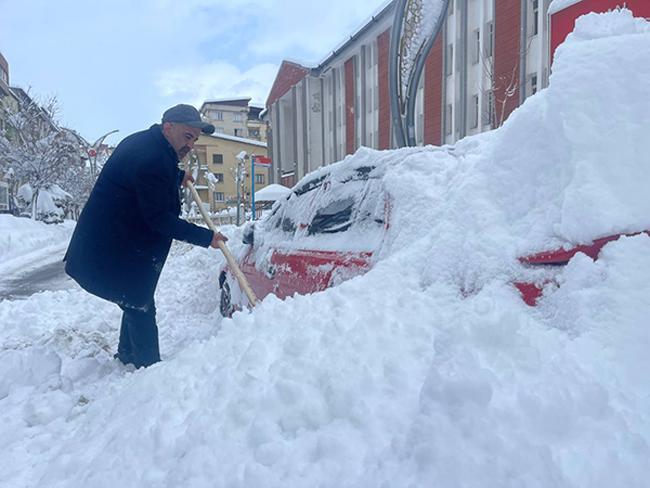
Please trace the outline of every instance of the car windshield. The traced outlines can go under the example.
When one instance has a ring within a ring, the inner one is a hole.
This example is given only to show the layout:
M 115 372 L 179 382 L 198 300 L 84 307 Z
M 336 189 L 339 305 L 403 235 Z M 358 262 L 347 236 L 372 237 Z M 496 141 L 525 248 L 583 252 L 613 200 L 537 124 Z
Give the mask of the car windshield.
M 259 226 L 267 230 L 266 242 L 274 241 L 286 247 L 308 249 L 343 250 L 366 249 L 370 247 L 369 241 L 375 242 L 384 227 L 385 198 L 380 179 L 371 177 L 374 166 L 357 167 L 334 179 L 331 174 L 322 175 L 308 180 L 296 188 L 287 199 L 277 204 L 269 218 Z

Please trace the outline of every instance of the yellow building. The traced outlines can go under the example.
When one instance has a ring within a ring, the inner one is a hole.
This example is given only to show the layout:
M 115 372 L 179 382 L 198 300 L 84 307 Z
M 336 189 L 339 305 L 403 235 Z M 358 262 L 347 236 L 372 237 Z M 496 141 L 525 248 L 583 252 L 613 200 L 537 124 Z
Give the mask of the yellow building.
M 212 135 L 201 135 L 194 147 L 194 151 L 200 162 L 200 170 L 195 186 L 203 201 L 209 204 L 210 210 L 214 212 L 230 207 L 236 208 L 237 198 L 237 186 L 235 180 L 239 161 L 236 157 L 244 152 L 247 157 L 243 165 L 244 175 L 241 181 L 240 194 L 242 203 L 246 210 L 250 210 L 252 181 L 251 176 L 251 156 L 267 156 L 267 144 L 260 141 L 216 133 Z M 269 184 L 269 178 L 270 168 L 256 166 L 254 172 L 255 192 Z M 205 173 L 207 169 L 214 177 L 211 182 L 207 179 Z

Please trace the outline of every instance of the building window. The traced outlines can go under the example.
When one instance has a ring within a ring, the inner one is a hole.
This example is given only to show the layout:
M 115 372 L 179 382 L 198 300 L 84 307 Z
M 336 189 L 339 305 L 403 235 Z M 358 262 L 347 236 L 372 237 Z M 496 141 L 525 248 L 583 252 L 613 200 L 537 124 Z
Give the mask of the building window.
M 224 196 L 224 192 L 213 192 L 213 198 L 215 202 L 224 202 L 225 200 Z
M 0 77 L 5 84 L 8 84 L 8 73 L 2 68 L 0 68 Z
M 215 173 L 214 176 L 218 183 L 223 183 L 224 179 L 224 174 L 222 173 Z
M 234 113 L 233 116 L 233 121 L 236 122 L 241 122 L 242 120 L 242 114 L 240 113 Z
M 447 76 L 450 76 L 453 72 L 453 46 L 454 45 L 450 44 L 447 47 L 447 52 L 445 67 L 445 72 Z
M 219 134 L 223 134 L 225 132 L 223 127 L 215 127 L 215 133 Z
M 213 116 L 214 120 L 222 121 L 223 119 L 223 112 L 221 111 L 213 111 L 212 114 L 212 118 Z
M 451 104 L 447 104 L 446 108 L 445 121 L 445 131 L 448 136 L 452 134 L 452 130 L 453 122 L 452 117 L 453 115 L 452 106 Z
M 249 129 L 248 132 L 248 136 L 251 138 L 259 139 L 260 137 L 260 130 L 258 129 Z
M 255 183 L 258 184 L 265 184 L 265 179 L 264 174 L 256 174 L 255 177 Z
M 223 155 L 221 154 L 213 154 L 212 159 L 212 163 L 216 165 L 220 165 L 223 164 Z
M 480 31 L 479 29 L 475 29 L 473 35 L 472 58 L 472 63 L 476 65 L 479 61 L 480 47 Z
M 495 111 L 494 94 L 490 89 L 489 91 L 485 92 L 483 98 L 485 107 L 483 113 L 483 125 L 492 127 L 494 125 Z
M 494 24 L 492 21 L 487 23 L 484 31 L 485 35 L 484 44 L 484 55 L 487 57 L 491 57 L 493 53 L 493 40 L 494 28 Z
M 478 127 L 479 115 L 479 98 L 478 94 L 472 95 L 471 111 L 470 128 L 474 129 Z
M 243 129 L 234 129 L 234 135 L 237 137 L 242 137 L 243 135 Z
M 539 8 L 539 1 L 537 0 L 532 0 L 532 27 L 531 31 L 533 36 L 538 34 L 538 30 Z
M 537 85 L 538 83 L 537 74 L 533 74 L 530 78 L 530 91 L 531 95 L 536 93 L 538 88 Z

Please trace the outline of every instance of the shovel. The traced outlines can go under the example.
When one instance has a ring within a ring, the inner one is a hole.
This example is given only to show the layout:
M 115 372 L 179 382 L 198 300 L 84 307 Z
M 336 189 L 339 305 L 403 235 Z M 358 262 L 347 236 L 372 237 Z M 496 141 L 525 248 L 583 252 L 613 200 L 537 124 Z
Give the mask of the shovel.
M 222 252 L 231 270 L 238 282 L 240 287 L 246 295 L 251 306 L 254 307 L 257 303 L 257 298 L 233 256 L 224 242 L 220 240 L 218 243 L 218 247 Z M 203 203 L 199 195 L 191 181 L 187 181 L 186 184 L 190 191 L 194 200 L 196 203 L 205 222 L 212 231 L 216 233 L 218 230 L 204 208 Z

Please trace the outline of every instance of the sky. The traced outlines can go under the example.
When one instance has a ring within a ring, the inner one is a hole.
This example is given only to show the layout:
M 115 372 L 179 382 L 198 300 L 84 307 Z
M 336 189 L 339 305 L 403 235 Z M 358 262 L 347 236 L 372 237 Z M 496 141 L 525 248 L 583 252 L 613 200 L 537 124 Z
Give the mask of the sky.
M 177 103 L 191 103 L 199 108 L 203 100 L 235 96 L 251 96 L 255 104 L 264 105 L 280 63 L 284 58 L 314 66 L 386 4 L 388 0 L 330 0 L 326 4 L 299 0 L 143 0 L 136 2 L 125 0 L 0 0 L 0 51 L 8 61 L 11 85 L 31 89 L 31 93 L 42 98 L 56 96 L 59 102 L 61 124 L 76 130 L 91 142 L 115 128 L 121 131 L 106 140 L 113 144 L 130 133 L 146 128 L 160 120 L 163 110 Z

